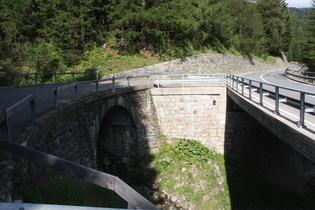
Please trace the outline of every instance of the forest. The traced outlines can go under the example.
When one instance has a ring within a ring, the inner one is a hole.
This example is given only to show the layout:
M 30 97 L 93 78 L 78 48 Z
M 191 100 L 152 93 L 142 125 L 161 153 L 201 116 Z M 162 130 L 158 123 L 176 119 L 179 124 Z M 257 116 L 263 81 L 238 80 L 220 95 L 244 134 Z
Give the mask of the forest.
M 227 50 L 244 55 L 250 55 L 265 58 L 269 55 L 280 56 L 284 53 L 290 61 L 306 62 L 313 69 L 315 57 L 313 35 L 315 16 L 314 7 L 305 9 L 288 8 L 285 0 L 66 0 L 0 0 L 0 73 L 37 72 L 63 72 L 80 68 L 84 70 L 89 69 L 101 70 L 100 63 L 105 62 L 107 57 L 115 55 L 134 56 L 146 52 L 153 56 L 160 58 L 168 56 L 175 58 L 191 55 L 193 51 L 209 49 L 215 52 L 223 53 Z M 116 52 L 103 58 L 95 59 L 107 49 L 101 47 L 106 43 L 106 47 Z

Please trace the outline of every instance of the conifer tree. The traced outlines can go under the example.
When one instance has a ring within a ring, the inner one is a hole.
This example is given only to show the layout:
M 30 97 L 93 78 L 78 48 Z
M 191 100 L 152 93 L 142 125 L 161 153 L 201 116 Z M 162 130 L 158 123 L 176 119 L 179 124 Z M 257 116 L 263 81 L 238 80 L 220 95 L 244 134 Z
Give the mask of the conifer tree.
M 257 0 L 257 7 L 260 14 L 262 18 L 265 33 L 266 37 L 266 47 L 269 53 L 277 55 L 281 55 L 281 51 L 282 52 L 288 51 L 292 36 L 291 35 L 291 28 L 287 5 L 284 0 Z
M 259 13 L 258 12 L 255 4 L 251 2 L 242 0 L 234 0 L 234 13 L 237 19 L 237 33 L 239 36 L 239 49 L 242 53 L 249 54 L 261 55 L 266 53 L 265 48 L 265 36 L 263 23 Z
M 307 25 L 306 40 L 306 42 L 304 48 L 304 55 L 303 60 L 305 64 L 309 67 L 311 71 L 315 71 L 315 0 L 312 0 L 310 16 L 309 17 L 309 21 Z

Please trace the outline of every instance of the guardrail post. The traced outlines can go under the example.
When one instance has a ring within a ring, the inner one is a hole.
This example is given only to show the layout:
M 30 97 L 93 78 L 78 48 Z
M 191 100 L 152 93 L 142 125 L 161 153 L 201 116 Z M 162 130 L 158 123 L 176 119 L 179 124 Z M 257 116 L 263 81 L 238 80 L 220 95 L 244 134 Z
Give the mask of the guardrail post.
M 301 127 L 305 127 L 304 120 L 305 122 L 305 93 L 301 92 L 300 95 L 300 121 L 298 126 Z
M 242 96 L 244 96 L 244 78 L 242 78 Z
M 74 82 L 75 81 L 74 72 L 71 72 L 72 76 L 72 82 Z
M 280 104 L 279 99 L 279 88 L 277 85 L 275 88 L 275 114 L 277 114 L 278 116 L 279 112 L 279 102 Z
M 149 80 L 149 74 L 147 77 L 147 81 L 148 87 L 150 85 Z
M 113 76 L 112 81 L 112 90 L 115 90 L 115 76 Z
M 232 88 L 234 91 L 234 75 L 231 76 L 232 84 Z
M 35 73 L 35 85 L 37 85 L 37 73 Z
M 55 71 L 54 76 L 54 83 L 57 84 L 57 73 Z
M 8 119 L 6 114 L 6 110 L 4 105 L 0 105 L 0 136 L 3 140 L 4 139 L 8 141 L 11 141 L 11 138 L 9 128 Z M 5 152 L 5 159 L 7 160 L 11 160 L 12 158 L 12 157 L 11 153 L 7 152 Z
M 10 133 L 9 130 L 8 119 L 6 114 L 6 110 L 4 105 L 0 105 L 0 137 L 9 141 L 11 141 Z
M 228 74 L 227 83 L 230 88 L 231 86 L 231 76 L 232 75 Z
M 18 86 L 17 85 L 16 78 L 17 77 L 16 74 L 13 74 L 14 80 L 14 87 Z
M 237 78 L 236 85 L 236 91 L 238 94 L 238 89 L 239 81 L 239 77 L 237 75 L 236 80 Z
M 96 95 L 99 95 L 99 80 L 97 79 L 95 83 L 96 83 Z
M 58 88 L 56 85 L 56 89 L 54 91 L 54 103 L 55 111 L 59 110 L 58 109 Z
M 263 83 L 260 83 L 260 106 L 263 106 Z
M 253 99 L 252 98 L 252 82 L 253 81 L 249 80 L 249 100 Z
M 76 99 L 79 100 L 78 86 L 77 82 L 75 86 L 75 91 Z
M 131 77 L 127 76 L 128 88 L 130 88 L 130 78 Z
M 36 125 L 36 113 L 35 98 L 35 93 L 33 93 L 32 99 L 30 103 L 30 107 L 31 121 L 31 125 L 34 126 Z

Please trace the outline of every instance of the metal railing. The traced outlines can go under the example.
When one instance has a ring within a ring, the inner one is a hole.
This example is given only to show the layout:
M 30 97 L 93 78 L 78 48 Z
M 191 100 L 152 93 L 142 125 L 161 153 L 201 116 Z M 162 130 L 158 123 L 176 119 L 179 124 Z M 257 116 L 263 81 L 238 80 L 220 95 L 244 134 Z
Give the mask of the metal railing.
M 100 83 L 106 83 L 111 86 L 108 90 L 114 91 L 117 87 L 118 84 L 122 84 L 124 82 L 117 82 L 120 81 L 126 81 L 126 83 L 119 87 L 126 87 L 131 88 L 131 80 L 137 80 L 145 78 L 146 82 L 143 82 L 149 85 L 152 83 L 156 84 L 159 87 L 166 84 L 181 84 L 181 88 L 192 84 L 198 85 L 209 86 L 214 84 L 225 85 L 226 83 L 226 75 L 224 74 L 195 75 L 181 74 L 176 75 L 174 74 L 169 75 L 141 75 L 137 76 L 117 77 L 115 75 L 109 76 L 100 80 L 98 79 L 90 81 L 79 82 L 75 82 L 68 84 L 59 85 L 55 84 L 52 88 L 37 94 L 32 93 L 27 96 L 15 104 L 8 108 L 3 107 L 5 106 L 0 105 L 0 125 L 2 128 L 0 132 L 0 137 L 10 138 L 9 132 L 4 130 L 8 130 L 7 126 L 4 125 L 9 117 L 23 108 L 27 105 L 30 105 L 30 125 L 35 126 L 37 121 L 36 110 L 36 101 L 37 101 L 44 96 L 53 93 L 54 102 L 54 110 L 58 110 L 59 106 L 59 92 L 63 90 L 73 88 L 74 90 L 75 99 L 78 100 L 80 99 L 79 91 L 79 87 L 89 84 L 95 84 L 95 89 L 94 94 L 99 95 L 100 91 Z
M 18 79 L 22 79 L 26 80 L 23 85 L 30 85 L 47 84 L 52 83 L 56 84 L 59 82 L 63 83 L 62 79 L 61 81 L 58 80 L 58 76 L 67 75 L 71 75 L 71 81 L 68 82 L 74 82 L 77 80 L 82 80 L 81 78 L 77 78 L 74 76 L 79 75 L 93 75 L 94 79 L 99 79 L 99 73 L 98 71 L 94 71 L 92 72 L 68 72 L 60 73 L 56 72 L 52 73 L 0 73 L 0 80 L 1 82 L 1 78 L 6 78 L 4 77 L 11 78 L 10 81 L 11 81 L 9 86 L 17 87 L 18 85 Z M 47 76 L 52 78 L 46 78 L 44 79 L 42 78 L 46 76 Z
M 60 172 L 80 179 L 99 186 L 113 191 L 128 203 L 128 208 L 137 209 L 158 209 L 158 208 L 141 195 L 120 179 L 118 177 L 84 166 L 49 154 L 27 147 L 14 143 L 8 141 L 4 139 L 0 138 L 0 149 L 21 157 L 33 162 L 41 165 L 47 167 L 54 169 Z M 4 206 L 6 204 L 0 204 L 0 205 Z
M 296 124 L 300 127 L 305 127 L 305 113 L 310 112 L 314 113 L 314 107 L 307 108 L 305 99 L 307 95 L 311 96 L 315 96 L 315 93 L 286 87 L 256 80 L 255 80 L 240 76 L 231 74 L 228 74 L 227 79 L 227 85 L 232 89 L 238 93 L 245 97 L 245 88 L 249 89 L 248 90 L 247 98 L 253 102 L 253 92 L 255 91 L 259 93 L 258 104 L 263 107 L 264 101 L 264 96 L 268 95 L 272 95 L 274 99 L 274 108 L 273 112 L 279 116 L 279 111 L 280 103 L 284 102 L 288 103 L 289 97 L 280 95 L 280 90 L 285 90 L 297 93 L 299 96 L 299 98 L 295 104 L 298 106 L 299 112 L 299 120 Z M 269 87 L 269 89 L 264 89 L 265 85 Z
M 32 126 L 35 126 L 37 118 L 36 113 L 36 101 L 45 96 L 49 94 L 53 93 L 54 103 L 54 109 L 57 111 L 60 105 L 59 102 L 59 92 L 66 89 L 73 88 L 76 100 L 80 99 L 79 91 L 79 87 L 89 84 L 95 84 L 95 89 L 94 94 L 99 95 L 100 91 L 99 84 L 102 82 L 107 82 L 111 86 L 110 90 L 115 90 L 117 87 L 117 81 L 126 80 L 127 82 L 127 87 L 131 88 L 131 79 L 136 78 L 145 78 L 149 79 L 147 75 L 144 76 L 132 77 L 120 77 L 116 78 L 115 76 L 108 77 L 100 80 L 96 79 L 96 80 L 80 82 L 76 82 L 68 84 L 60 85 L 56 85 L 50 89 L 37 94 L 32 93 L 27 96 L 23 99 L 19 101 L 15 104 L 8 108 L 6 108 L 2 105 L 0 105 L 0 137 L 6 138 L 10 139 L 10 135 L 8 131 L 8 126 L 3 125 L 8 123 L 6 123 L 7 119 L 15 113 L 19 111 L 27 105 L 30 105 L 30 117 L 31 117 L 30 121 Z
M 154 85 L 158 87 L 160 87 L 164 85 L 178 85 L 182 87 L 189 86 L 204 86 L 209 87 L 215 85 L 225 86 L 226 84 L 226 74 L 222 74 L 218 73 L 219 74 L 178 74 L 158 75 L 151 75 L 150 78 L 154 81 Z
M 285 76 L 290 79 L 295 80 L 306 83 L 310 84 L 315 85 L 315 72 L 313 72 L 301 70 L 303 67 L 299 68 L 295 68 L 289 67 L 285 70 Z

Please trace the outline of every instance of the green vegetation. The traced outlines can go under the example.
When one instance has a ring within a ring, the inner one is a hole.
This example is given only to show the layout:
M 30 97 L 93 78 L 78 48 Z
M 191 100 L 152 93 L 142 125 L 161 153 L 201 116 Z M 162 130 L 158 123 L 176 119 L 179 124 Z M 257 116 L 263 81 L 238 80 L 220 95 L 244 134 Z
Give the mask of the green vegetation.
M 152 155 L 145 155 L 139 159 L 130 161 L 124 166 L 116 164 L 115 170 L 119 177 L 123 179 L 146 197 L 148 197 L 147 192 L 140 186 L 146 186 L 146 183 L 154 183 L 154 185 L 158 185 L 160 190 L 166 191 L 181 198 L 186 198 L 178 201 L 177 206 L 182 206 L 187 203 L 196 207 L 193 209 L 208 209 L 229 208 L 230 204 L 229 197 L 229 191 L 227 186 L 224 162 L 223 156 L 214 153 L 197 141 L 184 139 L 175 144 L 163 144 L 159 153 Z M 16 172 L 14 176 L 15 183 L 14 184 L 15 193 L 23 195 L 24 202 L 70 205 L 97 206 L 122 208 L 126 208 L 127 204 L 114 193 L 106 189 L 66 176 L 57 174 L 45 168 L 41 173 L 39 169 L 29 170 L 35 177 L 28 179 Z M 149 199 L 158 206 L 165 205 L 168 201 L 150 198 Z M 44 178 L 38 179 L 39 173 Z M 161 191 L 157 191 L 156 194 L 161 194 Z M 151 167 L 144 167 L 149 165 Z
M 305 37 L 306 35 L 306 40 L 304 46 L 303 59 L 304 63 L 306 63 L 310 69 L 310 70 L 315 71 L 315 1 L 313 0 L 312 3 L 312 7 L 310 12 L 309 19 L 307 23 L 306 32 Z
M 230 159 L 219 154 L 214 153 L 197 141 L 184 139 L 173 139 L 172 144 L 162 143 L 160 150 L 157 154 L 145 154 L 141 158 L 125 161 L 109 158 L 110 162 L 115 163 L 114 173 L 161 209 L 168 209 L 171 204 L 172 208 L 195 209 L 284 209 L 290 208 L 295 209 L 311 209 L 314 205 L 314 178 L 299 174 L 289 173 L 277 164 L 283 164 L 267 160 L 267 162 L 249 159 Z M 39 169 L 31 166 L 32 170 L 28 171 L 34 176 L 27 179 L 19 173 L 14 173 L 14 192 L 23 195 L 24 202 L 37 203 L 94 206 L 107 207 L 126 208 L 126 202 L 110 191 L 82 181 L 58 174 L 48 169 Z M 161 143 L 166 140 L 161 136 Z
M 183 139 L 174 145 L 168 144 L 163 144 L 159 153 L 157 154 L 153 163 L 154 167 L 157 171 L 157 182 L 163 190 L 165 190 L 179 197 L 184 196 L 185 198 L 179 205 L 189 202 L 190 205 L 194 205 L 194 209 L 226 209 L 230 208 L 229 190 L 227 186 L 224 161 L 224 156 L 214 153 L 197 141 Z
M 279 56 L 284 52 L 292 60 L 300 57 L 297 55 L 293 55 L 300 40 L 294 34 L 295 42 L 292 41 L 292 32 L 296 32 L 296 24 L 292 24 L 292 19 L 289 15 L 286 3 L 282 0 L 259 0 L 255 1 L 243 0 L 140 0 L 133 1 L 127 0 L 110 1 L 102 0 L 69 1 L 51 0 L 0 0 L 0 73 L 36 72 L 56 72 L 98 70 L 108 74 L 152 64 L 163 61 L 203 52 L 216 52 L 223 53 L 232 52 L 238 55 L 253 55 L 264 58 L 271 54 Z M 1 84 L 9 79 L 1 77 Z M 103 43 L 107 43 L 107 48 L 102 49 Z M 48 76 L 43 80 L 50 80 L 52 76 Z

